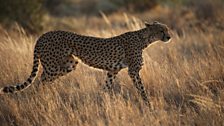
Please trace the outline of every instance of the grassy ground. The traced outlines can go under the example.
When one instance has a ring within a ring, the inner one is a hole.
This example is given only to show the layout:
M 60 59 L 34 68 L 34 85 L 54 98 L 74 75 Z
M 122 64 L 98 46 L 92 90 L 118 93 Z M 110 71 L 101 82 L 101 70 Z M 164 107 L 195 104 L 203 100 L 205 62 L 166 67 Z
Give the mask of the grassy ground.
M 210 24 L 206 22 L 200 23 L 190 12 L 179 18 L 169 15 L 176 11 L 166 10 L 162 12 L 160 7 L 150 12 L 151 20 L 158 19 L 168 24 L 172 29 L 172 41 L 167 44 L 159 42 L 148 47 L 144 52 L 144 66 L 140 74 L 150 97 L 154 110 L 150 111 L 142 102 L 124 68 L 119 74 L 116 83 L 115 95 L 111 96 L 101 91 L 101 88 L 105 80 L 105 72 L 91 68 L 83 64 L 79 64 L 77 70 L 64 77 L 57 80 L 52 84 L 42 86 L 38 88 L 35 84 L 23 92 L 17 94 L 3 95 L 0 96 L 0 126 L 16 125 L 14 126 L 25 125 L 47 126 L 51 125 L 60 126 L 71 125 L 102 126 L 106 125 L 113 126 L 128 125 L 132 126 L 163 125 L 206 125 L 211 126 L 224 125 L 224 35 L 222 27 L 218 27 L 219 24 Z M 29 75 L 32 67 L 33 49 L 37 36 L 26 35 L 21 28 L 15 28 L 15 31 L 8 31 L 2 28 L 0 31 L 0 87 L 24 81 Z M 149 13 L 144 13 L 140 15 L 128 16 L 125 14 L 114 14 L 108 18 L 104 14 L 102 18 L 92 17 L 87 20 L 85 18 L 75 19 L 60 19 L 66 22 L 72 21 L 74 24 L 69 27 L 82 34 L 104 37 L 108 37 L 119 34 L 126 31 L 138 29 L 144 26 L 138 17 L 147 17 Z M 165 17 L 156 17 L 161 14 Z M 53 29 L 54 24 L 48 29 Z M 192 22 L 188 22 L 189 17 Z M 76 30 L 79 25 L 80 29 Z M 86 27 L 83 23 L 87 23 Z

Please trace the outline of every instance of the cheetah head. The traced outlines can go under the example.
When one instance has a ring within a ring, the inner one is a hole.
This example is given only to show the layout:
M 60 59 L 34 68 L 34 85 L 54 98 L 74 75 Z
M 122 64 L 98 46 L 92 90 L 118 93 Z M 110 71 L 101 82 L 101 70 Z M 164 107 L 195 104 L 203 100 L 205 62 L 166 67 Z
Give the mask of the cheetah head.
M 160 40 L 164 42 L 168 42 L 171 38 L 169 32 L 169 28 L 164 24 L 160 23 L 156 21 L 152 22 L 154 23 L 145 23 L 145 25 L 149 34 L 148 35 L 148 36 L 151 40 L 156 41 Z

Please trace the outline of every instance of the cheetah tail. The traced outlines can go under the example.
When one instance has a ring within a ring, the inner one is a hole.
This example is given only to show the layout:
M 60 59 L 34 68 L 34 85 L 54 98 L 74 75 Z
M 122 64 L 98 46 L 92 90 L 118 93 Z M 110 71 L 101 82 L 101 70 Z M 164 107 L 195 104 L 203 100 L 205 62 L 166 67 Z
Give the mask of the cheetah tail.
M 15 93 L 23 90 L 29 87 L 33 82 L 37 75 L 38 70 L 40 62 L 39 59 L 39 54 L 38 54 L 34 52 L 33 68 L 32 69 L 31 75 L 29 77 L 24 83 L 15 85 L 16 86 L 8 86 L 1 88 L 0 89 L 0 94 L 13 93 Z

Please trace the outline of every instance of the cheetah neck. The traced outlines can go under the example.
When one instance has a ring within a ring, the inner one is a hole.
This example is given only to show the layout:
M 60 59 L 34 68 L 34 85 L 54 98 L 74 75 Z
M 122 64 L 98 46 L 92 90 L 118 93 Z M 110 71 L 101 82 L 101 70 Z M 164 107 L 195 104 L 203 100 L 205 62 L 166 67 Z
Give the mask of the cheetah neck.
M 153 31 L 150 31 L 146 28 L 141 29 L 136 31 L 135 30 L 136 34 L 138 34 L 140 42 L 141 44 L 142 42 L 142 49 L 146 48 L 147 47 L 154 42 L 157 41 L 154 36 Z

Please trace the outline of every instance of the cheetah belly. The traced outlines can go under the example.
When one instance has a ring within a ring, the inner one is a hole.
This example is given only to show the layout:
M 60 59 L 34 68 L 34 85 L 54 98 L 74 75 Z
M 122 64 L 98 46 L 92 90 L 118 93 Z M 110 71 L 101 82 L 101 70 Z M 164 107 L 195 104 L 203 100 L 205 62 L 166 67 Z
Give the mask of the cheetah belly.
M 81 60 L 83 63 L 95 68 L 106 70 L 110 71 L 114 71 L 119 70 L 128 66 L 124 64 L 123 60 L 119 59 L 113 60 L 105 58 L 101 58 L 99 57 L 97 58 L 81 58 Z

